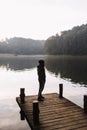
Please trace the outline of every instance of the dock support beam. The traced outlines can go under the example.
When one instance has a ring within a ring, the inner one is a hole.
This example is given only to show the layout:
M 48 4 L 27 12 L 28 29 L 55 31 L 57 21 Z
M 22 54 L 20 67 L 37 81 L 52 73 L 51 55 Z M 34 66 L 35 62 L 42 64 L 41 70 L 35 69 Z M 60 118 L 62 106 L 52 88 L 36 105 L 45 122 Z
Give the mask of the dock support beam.
M 36 99 L 34 102 L 33 100 L 33 119 L 34 125 L 39 125 L 39 103 Z
M 63 84 L 59 84 L 59 98 L 63 98 Z
M 84 95 L 84 111 L 87 115 L 87 95 Z
M 20 120 L 25 120 L 25 116 L 23 111 L 21 109 L 20 111 Z
M 21 103 L 25 103 L 25 88 L 20 88 L 20 95 Z

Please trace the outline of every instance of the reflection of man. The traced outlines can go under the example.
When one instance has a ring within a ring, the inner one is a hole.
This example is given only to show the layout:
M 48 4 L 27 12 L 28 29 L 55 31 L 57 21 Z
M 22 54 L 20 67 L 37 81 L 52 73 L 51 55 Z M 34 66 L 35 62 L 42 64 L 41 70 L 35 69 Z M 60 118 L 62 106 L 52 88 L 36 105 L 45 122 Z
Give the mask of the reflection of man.
M 43 101 L 44 99 L 43 95 L 42 97 L 42 92 L 44 88 L 45 82 L 45 77 L 46 79 L 45 73 L 44 64 L 44 60 L 39 60 L 39 65 L 37 67 L 38 76 L 39 86 L 38 99 L 39 101 Z

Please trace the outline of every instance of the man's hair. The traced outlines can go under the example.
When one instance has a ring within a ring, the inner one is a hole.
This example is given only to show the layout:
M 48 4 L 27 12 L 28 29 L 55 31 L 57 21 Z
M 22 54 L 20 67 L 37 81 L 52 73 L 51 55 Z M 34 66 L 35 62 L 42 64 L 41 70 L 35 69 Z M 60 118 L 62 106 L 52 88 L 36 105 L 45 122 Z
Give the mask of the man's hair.
M 39 60 L 39 62 L 41 65 L 44 64 L 44 60 Z

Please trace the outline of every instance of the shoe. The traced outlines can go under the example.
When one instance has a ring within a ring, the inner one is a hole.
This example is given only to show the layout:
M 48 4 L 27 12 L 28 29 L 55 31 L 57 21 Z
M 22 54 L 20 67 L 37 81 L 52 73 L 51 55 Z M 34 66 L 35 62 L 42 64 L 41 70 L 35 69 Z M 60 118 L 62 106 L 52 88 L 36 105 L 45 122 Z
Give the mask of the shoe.
M 44 98 L 40 97 L 38 97 L 38 101 L 44 101 Z
M 41 98 L 44 99 L 46 98 L 41 95 Z

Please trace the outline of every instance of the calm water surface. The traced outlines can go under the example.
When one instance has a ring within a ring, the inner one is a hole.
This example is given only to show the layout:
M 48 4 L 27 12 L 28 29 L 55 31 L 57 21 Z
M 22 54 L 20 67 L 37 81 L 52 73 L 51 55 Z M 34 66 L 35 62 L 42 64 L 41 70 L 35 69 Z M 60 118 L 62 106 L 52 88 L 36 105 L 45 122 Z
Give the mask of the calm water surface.
M 44 56 L 46 57 L 40 56 L 24 56 L 2 57 L 1 55 L 0 60 L 0 130 L 30 130 L 30 129 L 26 121 L 21 121 L 20 118 L 20 110 L 15 100 L 18 95 L 19 97 L 20 89 L 21 87 L 25 88 L 25 91 L 26 95 L 33 95 L 38 93 L 38 88 L 37 71 L 36 66 L 38 65 L 38 61 L 39 59 L 43 59 L 45 60 L 46 70 L 46 81 L 45 88 L 43 93 L 59 92 L 58 85 L 59 87 L 59 83 L 63 83 L 64 87 L 64 97 L 65 97 L 72 101 L 81 107 L 83 107 L 83 95 L 86 94 L 87 94 L 87 75 L 86 77 L 87 71 L 87 57 L 79 56 L 80 57 L 76 56 Z

